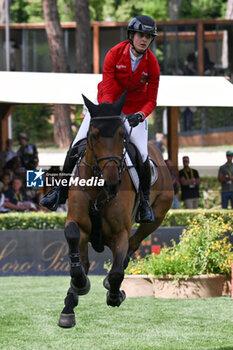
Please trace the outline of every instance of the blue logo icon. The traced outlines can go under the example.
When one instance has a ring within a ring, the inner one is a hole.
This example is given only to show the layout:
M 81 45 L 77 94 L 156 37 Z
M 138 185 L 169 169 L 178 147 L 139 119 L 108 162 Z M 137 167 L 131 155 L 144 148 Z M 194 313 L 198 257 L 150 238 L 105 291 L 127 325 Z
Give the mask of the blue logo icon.
M 27 170 L 27 177 L 26 179 L 27 187 L 42 187 L 44 186 L 44 182 L 43 175 L 45 172 L 41 169 L 39 170 Z

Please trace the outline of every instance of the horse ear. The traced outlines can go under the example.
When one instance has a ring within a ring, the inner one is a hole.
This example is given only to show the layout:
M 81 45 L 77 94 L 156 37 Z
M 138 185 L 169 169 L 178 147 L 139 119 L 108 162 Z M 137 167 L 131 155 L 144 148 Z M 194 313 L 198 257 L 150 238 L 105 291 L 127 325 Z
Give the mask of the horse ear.
M 87 97 L 82 94 L 83 99 L 85 104 L 88 109 L 91 116 L 94 115 L 95 115 L 96 112 L 98 108 L 98 105 L 95 104 L 90 101 Z
M 117 112 L 119 113 L 116 113 L 120 115 L 122 110 L 125 103 L 126 98 L 126 94 L 127 94 L 125 90 L 124 92 L 121 96 L 113 105 Z

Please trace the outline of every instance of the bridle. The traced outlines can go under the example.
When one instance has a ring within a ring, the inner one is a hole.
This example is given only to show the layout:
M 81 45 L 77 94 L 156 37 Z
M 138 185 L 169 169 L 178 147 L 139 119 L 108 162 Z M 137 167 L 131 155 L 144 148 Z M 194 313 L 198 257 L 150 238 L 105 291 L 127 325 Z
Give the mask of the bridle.
M 82 162 L 91 169 L 94 175 L 99 178 L 103 178 L 103 172 L 108 163 L 113 162 L 117 165 L 118 171 L 118 184 L 120 185 L 125 168 L 126 170 L 124 159 L 125 161 L 125 157 L 127 146 L 128 137 L 126 134 L 123 140 L 123 151 L 121 156 L 113 155 L 98 157 L 95 152 L 93 144 L 93 135 L 94 134 L 90 133 L 87 139 L 87 144 L 91 152 L 95 164 L 91 164 L 85 161 Z M 117 193 L 111 194 L 108 191 L 106 187 L 103 187 L 98 193 L 94 202 L 91 200 L 93 206 L 95 210 L 99 210 L 107 203 L 116 196 Z M 93 125 L 94 121 L 99 120 L 120 120 L 124 127 L 124 117 L 117 115 L 119 116 L 101 116 L 93 118 L 93 122 L 91 119 L 90 125 Z M 100 162 L 104 161 L 105 159 L 106 161 L 102 167 L 100 167 Z M 104 199 L 99 200 L 103 193 L 105 194 Z M 82 189 L 88 194 L 84 187 Z
M 119 180 L 121 179 L 124 166 L 124 160 L 126 149 L 124 146 L 122 156 L 119 156 L 115 155 L 98 157 L 96 156 L 93 145 L 93 136 L 94 135 L 90 134 L 90 143 L 88 139 L 88 145 L 92 153 L 92 154 L 94 161 L 94 165 L 85 162 L 85 165 L 89 166 L 92 170 L 94 174 L 94 176 L 102 177 L 103 176 L 103 172 L 105 168 L 109 162 L 113 162 L 117 165 L 118 169 L 119 176 Z M 119 119 L 122 123 L 122 117 L 120 116 L 106 116 L 104 117 L 96 117 L 95 116 L 94 121 L 99 120 L 114 120 Z M 103 161 L 106 160 L 102 168 L 100 167 L 99 163 Z M 90 125 L 92 125 L 93 124 L 91 120 Z

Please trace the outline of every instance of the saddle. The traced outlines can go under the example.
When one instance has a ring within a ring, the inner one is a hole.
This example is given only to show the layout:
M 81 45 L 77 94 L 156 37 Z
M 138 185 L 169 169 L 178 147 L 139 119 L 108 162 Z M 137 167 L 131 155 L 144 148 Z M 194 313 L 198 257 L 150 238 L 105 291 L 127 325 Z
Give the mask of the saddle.
M 142 158 L 140 153 L 134 144 L 127 139 L 126 142 L 126 147 L 125 162 L 136 192 L 139 192 L 140 179 L 143 169 L 143 163 Z M 78 165 L 86 152 L 87 137 L 77 142 L 74 146 L 72 150 L 72 157 L 75 157 L 77 160 L 76 165 Z M 158 177 L 157 165 L 155 163 L 152 159 L 150 159 L 151 171 L 151 187 L 155 183 Z

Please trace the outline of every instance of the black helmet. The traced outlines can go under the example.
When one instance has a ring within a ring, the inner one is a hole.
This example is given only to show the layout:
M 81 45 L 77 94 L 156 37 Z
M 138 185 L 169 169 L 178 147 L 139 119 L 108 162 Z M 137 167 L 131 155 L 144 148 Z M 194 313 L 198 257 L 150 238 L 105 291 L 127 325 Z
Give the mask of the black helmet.
M 128 36 L 129 38 L 129 33 L 132 32 L 140 32 L 152 35 L 154 37 L 158 35 L 157 32 L 157 27 L 154 21 L 151 17 L 144 15 L 140 15 L 135 17 L 130 21 L 130 22 L 127 28 Z

